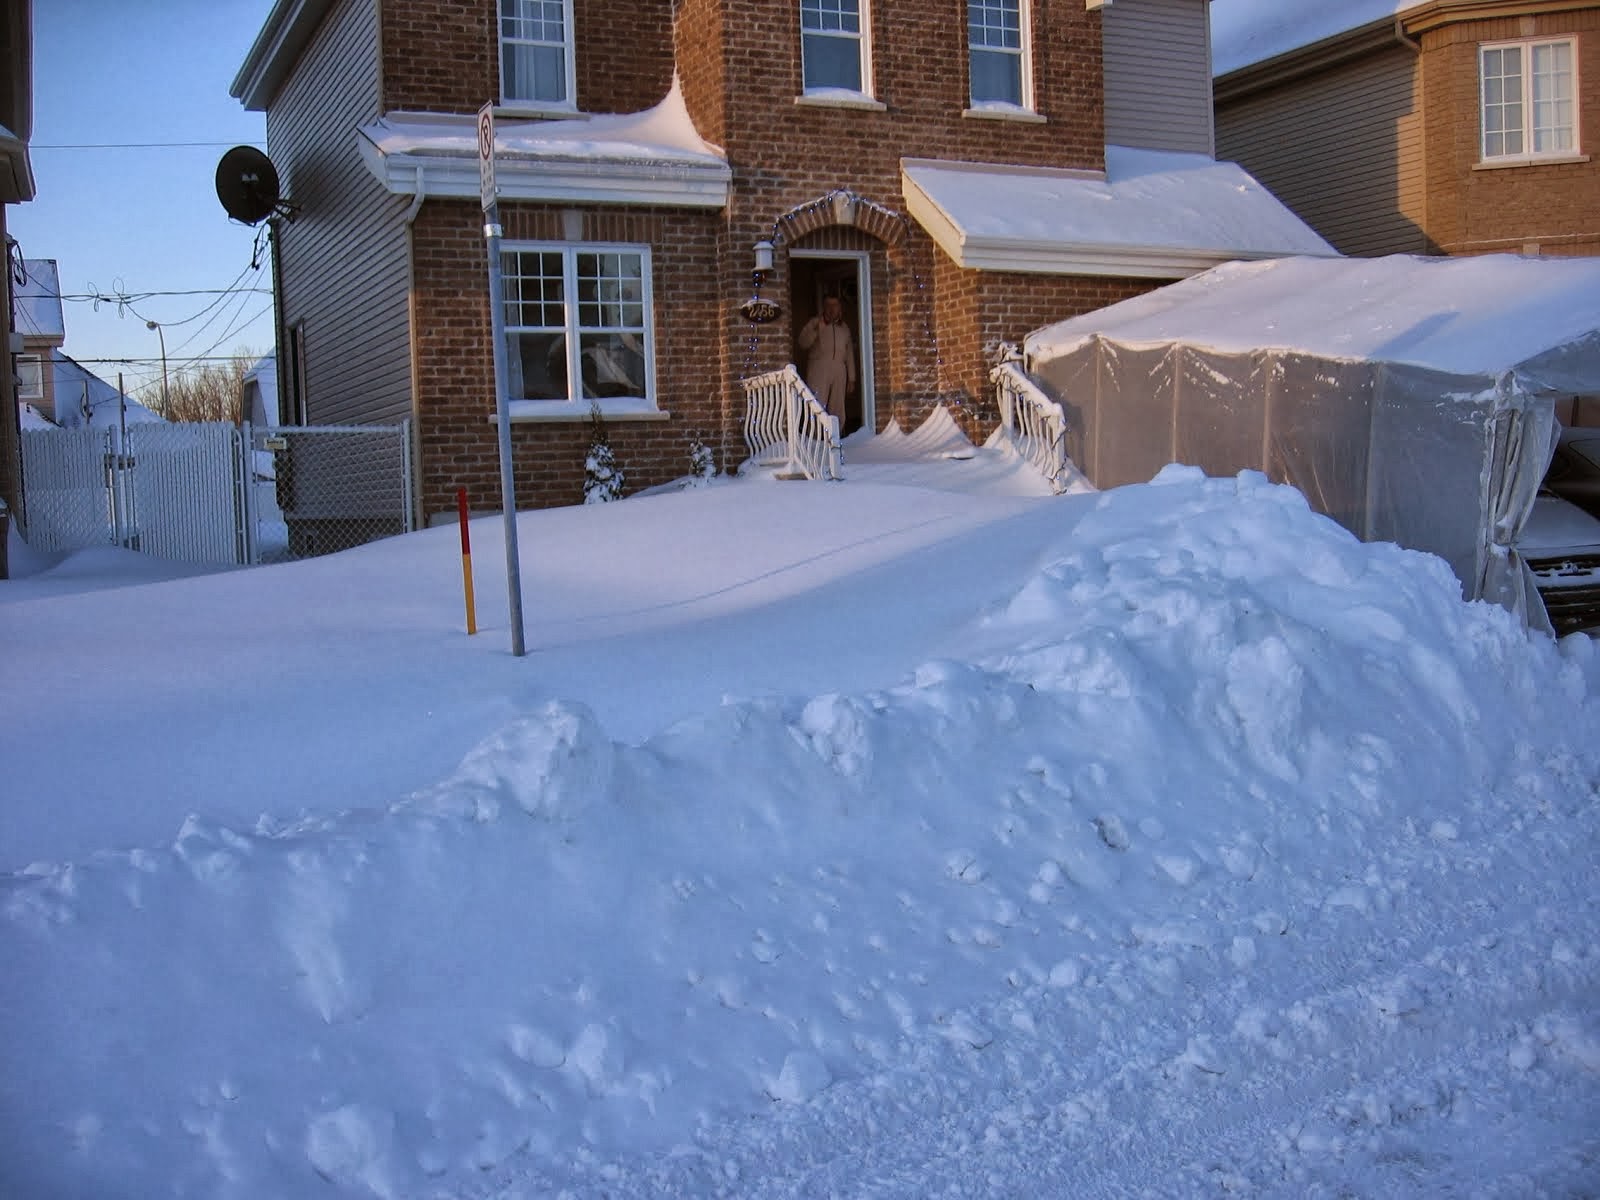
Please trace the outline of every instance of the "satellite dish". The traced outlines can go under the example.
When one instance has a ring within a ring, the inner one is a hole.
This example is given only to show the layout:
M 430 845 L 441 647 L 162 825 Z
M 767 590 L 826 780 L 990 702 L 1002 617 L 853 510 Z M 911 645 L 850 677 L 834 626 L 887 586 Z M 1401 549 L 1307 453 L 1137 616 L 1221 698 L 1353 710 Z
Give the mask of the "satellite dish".
M 220 160 L 216 173 L 216 190 L 221 203 L 231 218 L 253 226 L 276 212 L 280 206 L 279 180 L 275 167 L 266 154 L 253 146 L 241 145 L 228 150 Z

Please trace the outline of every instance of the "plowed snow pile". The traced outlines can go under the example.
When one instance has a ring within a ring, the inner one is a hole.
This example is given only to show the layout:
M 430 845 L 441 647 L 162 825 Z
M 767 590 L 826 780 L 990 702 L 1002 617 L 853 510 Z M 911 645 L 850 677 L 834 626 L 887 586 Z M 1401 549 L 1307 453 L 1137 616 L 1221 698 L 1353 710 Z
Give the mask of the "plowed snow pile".
M 819 589 L 729 608 L 725 591 L 776 569 L 718 564 L 703 591 L 724 607 L 640 631 L 595 619 L 583 641 L 507 669 L 498 656 L 390 643 L 391 656 L 446 693 L 473 674 L 500 706 L 458 767 L 375 806 L 346 801 L 372 749 L 345 741 L 275 814 L 244 822 L 198 798 L 177 836 L 16 868 L 0 880 L 0 1194 L 17 1197 L 614 1196 L 1578 1195 L 1600 1190 L 1600 949 L 1596 897 L 1600 666 L 1592 640 L 1530 637 L 1501 609 L 1467 603 L 1439 561 L 1353 539 L 1256 475 L 1218 481 L 1171 467 L 1152 484 L 1079 499 L 1008 499 L 953 536 L 818 574 Z M 768 505 L 873 504 L 839 488 L 739 485 L 610 506 L 603 519 L 654 528 L 654 549 L 625 565 L 642 578 L 678 559 L 674 529 L 719 518 L 758 546 Z M 310 579 L 363 571 L 402 591 L 443 530 L 309 565 L 251 573 L 263 609 L 293 610 Z M 183 645 L 135 651 L 157 704 L 230 707 L 229 685 L 189 668 Z M 301 721 L 360 705 L 375 687 L 355 631 L 350 665 L 290 677 Z M 597 543 L 557 536 L 563 516 L 526 515 L 523 535 L 554 593 Z M 622 736 L 609 710 L 698 687 L 696 661 L 660 648 L 692 637 L 722 703 L 660 699 L 661 724 Z M 119 605 L 180 606 L 244 575 L 74 596 L 77 617 Z M 867 687 L 846 628 L 870 614 L 899 630 Z M 195 766 L 206 788 L 271 770 L 283 729 L 265 724 L 254 760 Z M 144 759 L 150 750 L 65 731 L 55 753 Z M 185 620 L 286 642 L 194 600 Z M 176 780 L 207 735 L 191 726 L 164 745 Z M 33 806 L 48 789 L 26 773 L 6 779 L 7 806 Z M 18 622 L 44 600 L 9 607 L 0 653 L 22 652 Z M 429 741 L 421 712 L 396 741 Z M 803 609 L 819 636 L 786 639 Z

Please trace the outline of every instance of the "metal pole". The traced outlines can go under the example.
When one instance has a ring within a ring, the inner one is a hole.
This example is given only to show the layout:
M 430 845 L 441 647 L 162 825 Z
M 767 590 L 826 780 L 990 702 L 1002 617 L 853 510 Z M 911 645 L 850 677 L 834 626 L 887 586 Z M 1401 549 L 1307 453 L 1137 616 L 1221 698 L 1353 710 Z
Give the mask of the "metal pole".
M 164 332 L 160 324 L 152 320 L 147 320 L 147 328 L 157 332 L 161 350 L 162 370 L 162 398 L 163 416 L 170 420 L 170 410 L 168 386 L 168 375 L 167 354 L 164 341 Z
M 486 209 L 484 230 L 487 244 L 489 291 L 501 487 L 503 501 L 507 579 L 513 656 L 525 655 L 524 623 L 523 619 L 510 421 L 506 384 L 508 374 L 502 293 L 501 238 L 502 230 L 498 217 L 498 206 L 495 202 Z

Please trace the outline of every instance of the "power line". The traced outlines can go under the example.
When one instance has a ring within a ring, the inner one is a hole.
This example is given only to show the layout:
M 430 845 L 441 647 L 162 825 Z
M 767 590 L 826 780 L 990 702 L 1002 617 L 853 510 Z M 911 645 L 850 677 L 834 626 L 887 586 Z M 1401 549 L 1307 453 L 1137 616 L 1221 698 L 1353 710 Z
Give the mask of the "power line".
M 241 291 L 265 294 L 270 294 L 271 289 L 263 287 L 241 288 L 162 290 L 153 290 L 131 293 L 115 293 L 111 294 L 99 292 L 66 294 L 57 294 L 41 292 L 32 294 L 43 298 L 74 302 L 123 303 L 141 301 L 155 297 L 206 295 L 230 295 Z
M 55 144 L 30 142 L 28 150 L 97 150 L 130 149 L 195 148 L 210 148 L 239 145 L 266 146 L 264 141 L 235 142 L 231 141 L 197 141 L 193 142 L 138 142 L 116 143 L 61 143 Z

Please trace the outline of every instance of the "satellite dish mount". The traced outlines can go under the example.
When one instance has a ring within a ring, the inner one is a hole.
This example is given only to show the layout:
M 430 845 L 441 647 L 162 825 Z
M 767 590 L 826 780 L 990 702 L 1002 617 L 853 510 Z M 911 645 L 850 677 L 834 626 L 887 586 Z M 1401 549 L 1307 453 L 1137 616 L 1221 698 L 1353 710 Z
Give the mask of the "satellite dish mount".
M 281 197 L 278 174 L 270 158 L 256 147 L 242 144 L 227 151 L 220 160 L 216 173 L 216 190 L 223 207 L 232 219 L 253 226 L 271 217 L 284 217 L 292 222 L 300 208 Z

